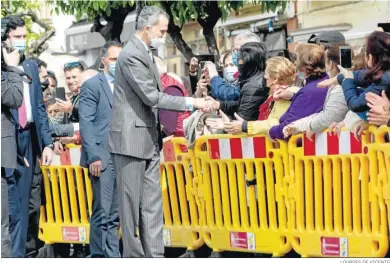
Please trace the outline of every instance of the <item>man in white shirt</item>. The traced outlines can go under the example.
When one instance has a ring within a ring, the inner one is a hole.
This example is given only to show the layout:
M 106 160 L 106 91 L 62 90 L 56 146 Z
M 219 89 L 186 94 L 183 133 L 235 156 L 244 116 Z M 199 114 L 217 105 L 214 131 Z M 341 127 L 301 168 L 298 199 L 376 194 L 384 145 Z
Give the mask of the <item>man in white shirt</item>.
M 11 110 L 16 130 L 18 162 L 17 168 L 12 170 L 7 171 L 7 180 L 9 191 L 10 231 L 11 233 L 13 257 L 24 257 L 26 252 L 26 245 L 29 211 L 29 202 L 33 173 L 40 157 L 42 157 L 42 165 L 50 165 L 52 159 L 54 146 L 48 122 L 48 118 L 43 101 L 42 91 L 36 62 L 29 60 L 25 60 L 19 68 L 23 70 L 32 80 L 31 84 L 24 82 L 23 93 L 24 97 L 22 105 L 18 110 Z M 26 47 L 26 38 L 27 32 L 24 20 L 20 17 L 10 17 L 5 32 L 5 41 L 8 46 L 18 50 L 22 55 Z
M 112 100 L 115 78 L 115 71 L 116 61 L 122 49 L 122 45 L 114 41 L 106 43 L 102 50 L 101 61 L 104 67 L 104 71 L 84 82 L 81 89 L 79 107 L 80 132 L 82 141 L 82 151 L 80 163 L 83 167 L 89 168 L 89 172 L 92 185 L 93 194 L 92 213 L 90 221 L 90 245 L 91 257 L 104 257 L 109 258 L 116 257 L 120 257 L 119 244 L 119 239 L 117 231 L 119 224 L 119 219 L 116 176 L 115 170 L 110 155 L 108 144 L 108 130 L 111 118 L 112 106 Z

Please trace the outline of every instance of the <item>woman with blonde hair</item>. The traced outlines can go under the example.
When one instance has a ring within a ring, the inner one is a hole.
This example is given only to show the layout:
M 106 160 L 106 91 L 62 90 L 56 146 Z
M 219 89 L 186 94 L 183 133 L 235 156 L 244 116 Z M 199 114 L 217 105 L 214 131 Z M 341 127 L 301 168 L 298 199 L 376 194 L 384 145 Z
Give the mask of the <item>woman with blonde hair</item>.
M 275 92 L 281 89 L 288 89 L 290 92 L 295 93 L 300 89 L 294 86 L 296 78 L 296 66 L 286 58 L 278 56 L 271 58 L 266 61 L 266 68 L 264 77 L 267 83 L 267 87 L 270 89 L 268 98 L 260 107 L 258 121 L 245 121 L 236 114 L 236 120 L 225 124 L 225 131 L 231 134 L 246 132 L 250 135 L 255 134 L 267 133 L 272 126 L 279 124 L 279 119 L 287 110 L 290 104 L 290 100 L 280 100 L 276 101 L 273 97 Z

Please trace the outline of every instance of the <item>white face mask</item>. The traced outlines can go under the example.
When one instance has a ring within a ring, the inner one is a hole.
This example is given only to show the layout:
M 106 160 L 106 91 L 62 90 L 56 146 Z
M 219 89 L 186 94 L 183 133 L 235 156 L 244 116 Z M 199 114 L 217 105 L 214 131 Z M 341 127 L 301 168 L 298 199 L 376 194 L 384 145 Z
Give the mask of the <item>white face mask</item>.
M 157 49 L 161 46 L 165 45 L 165 38 L 155 38 L 151 39 L 151 46 L 152 46 Z
M 151 46 L 157 49 L 161 46 L 164 45 L 165 45 L 165 38 L 161 37 L 156 37 L 152 38 L 151 39 L 150 34 L 148 31 L 148 36 L 150 40 L 151 44 Z
M 236 80 L 234 76 L 234 75 L 238 70 L 239 69 L 235 66 L 229 66 L 225 68 L 223 74 L 225 79 L 230 83 L 234 82 Z
M 25 52 L 24 51 L 26 48 L 26 40 L 13 40 L 12 43 L 12 47 L 17 50 L 21 52 Z

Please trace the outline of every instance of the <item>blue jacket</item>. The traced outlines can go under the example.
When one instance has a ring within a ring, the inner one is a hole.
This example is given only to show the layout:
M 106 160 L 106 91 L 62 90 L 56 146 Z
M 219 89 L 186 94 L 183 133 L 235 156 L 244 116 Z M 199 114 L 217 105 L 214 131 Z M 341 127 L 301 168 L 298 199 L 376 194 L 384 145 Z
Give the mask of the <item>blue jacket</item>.
M 79 109 L 79 122 L 82 147 L 80 166 L 87 167 L 93 162 L 101 160 L 103 164 L 103 170 L 105 170 L 110 160 L 110 155 L 108 143 L 108 134 L 110 123 L 112 116 L 112 102 L 113 94 L 106 78 L 105 74 L 102 72 L 83 83 L 80 94 Z
M 212 78 L 210 82 L 211 90 L 211 96 L 217 100 L 224 101 L 237 101 L 240 97 L 240 89 L 239 85 L 229 84 L 222 78 L 218 76 Z
M 390 98 L 390 71 L 386 71 L 380 79 L 371 83 L 364 80 L 365 77 L 368 71 L 366 70 L 353 71 L 354 79 L 344 79 L 344 77 L 341 73 L 337 78 L 338 82 L 342 86 L 347 104 L 350 110 L 354 112 L 364 112 L 369 110 L 365 96 L 366 93 L 371 92 L 378 95 L 381 95 L 382 90 L 385 90 L 388 98 Z M 360 89 L 357 87 L 366 88 L 364 89 Z
M 36 144 L 35 138 L 33 138 L 33 148 L 37 154 L 41 154 L 44 147 L 52 143 L 53 143 L 52 134 L 51 130 L 49 126 L 48 117 L 43 101 L 43 94 L 40 82 L 38 67 L 35 61 L 30 59 L 26 59 L 22 64 L 25 73 L 32 78 L 32 82 L 30 85 L 30 96 L 31 108 L 35 126 L 38 144 Z M 12 109 L 11 111 L 16 130 L 16 137 L 17 135 L 18 109 Z M 20 155 L 18 158 L 22 158 Z

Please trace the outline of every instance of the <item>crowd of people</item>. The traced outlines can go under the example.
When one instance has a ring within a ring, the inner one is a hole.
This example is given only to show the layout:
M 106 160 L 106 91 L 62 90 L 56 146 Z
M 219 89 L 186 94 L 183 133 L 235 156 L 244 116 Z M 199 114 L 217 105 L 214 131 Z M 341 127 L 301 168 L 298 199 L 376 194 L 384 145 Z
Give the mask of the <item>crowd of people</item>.
M 72 256 L 69 245 L 60 246 L 62 256 L 90 257 L 160 257 L 164 256 L 162 199 L 159 178 L 160 152 L 163 142 L 174 136 L 187 138 L 190 144 L 198 136 L 211 133 L 246 134 L 268 134 L 272 140 L 288 140 L 293 134 L 304 133 L 310 139 L 314 133 L 327 129 L 338 133 L 345 126 L 359 139 L 368 124 L 390 126 L 390 34 L 378 29 L 370 34 L 360 52 L 354 55 L 351 70 L 340 66 L 340 48 L 348 45 L 340 32 L 325 32 L 316 36 L 313 43 L 300 43 L 288 57 L 271 57 L 260 37 L 252 32 L 235 36 L 232 48 L 224 52 L 217 63 L 200 61 L 197 57 L 191 58 L 188 78 L 168 71 L 166 62 L 152 51 L 165 44 L 169 20 L 167 14 L 156 6 L 145 6 L 140 14 L 136 32 L 125 46 L 115 41 L 107 42 L 101 50 L 99 71 L 89 68 L 81 61 L 66 63 L 63 68 L 68 92 L 60 96 L 56 74 L 48 69 L 48 64 L 37 57 L 25 59 L 23 53 L 26 47 L 26 25 L 21 17 L 11 17 L 2 36 L 2 147 L 1 167 L 2 175 L 1 222 L 2 257 L 36 257 L 42 244 L 38 239 L 39 211 L 41 205 L 42 179 L 41 165 L 50 165 L 54 154 L 63 154 L 65 144 L 77 144 L 82 146 L 80 165 L 88 168 L 93 190 L 92 214 L 90 218 L 90 246 L 74 245 Z M 121 253 L 117 228 L 121 224 L 123 250 Z

